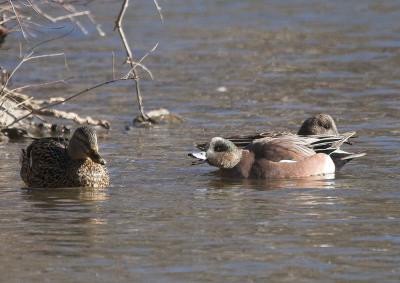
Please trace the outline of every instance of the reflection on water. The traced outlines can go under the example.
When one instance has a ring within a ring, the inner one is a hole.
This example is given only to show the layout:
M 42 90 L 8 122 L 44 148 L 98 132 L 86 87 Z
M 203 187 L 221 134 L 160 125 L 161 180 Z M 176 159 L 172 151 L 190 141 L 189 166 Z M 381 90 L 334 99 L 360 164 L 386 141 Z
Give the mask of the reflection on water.
M 59 190 L 26 190 L 19 177 L 18 155 L 26 143 L 0 144 L 0 188 L 2 192 L 0 200 L 0 273 L 3 282 L 87 282 L 275 282 L 289 281 L 311 282 L 332 281 L 397 282 L 400 277 L 400 225 L 399 161 L 400 151 L 399 112 L 400 4 L 396 1 L 261 1 L 188 1 L 170 0 L 161 3 L 167 21 L 160 25 L 152 2 L 138 1 L 128 12 L 127 31 L 139 58 L 159 40 L 159 48 L 143 62 L 151 69 L 155 77 L 154 81 L 143 80 L 143 95 L 146 108 L 166 107 L 182 115 L 186 122 L 178 126 L 124 130 L 125 124 L 131 122 L 137 108 L 130 84 L 126 83 L 105 87 L 62 106 L 66 110 L 110 120 L 113 126 L 109 133 L 99 136 L 100 150 L 108 162 L 112 186 L 104 190 L 71 189 Z M 367 152 L 367 156 L 349 163 L 335 177 L 261 181 L 221 179 L 210 166 L 192 166 L 186 156 L 196 140 L 208 141 L 210 137 L 269 130 L 273 128 L 295 130 L 305 118 L 319 112 L 327 112 L 336 118 L 339 131 L 358 131 L 359 137 L 350 150 L 356 152 Z M 88 38 L 74 32 L 72 37 L 50 42 L 39 52 L 48 53 L 66 51 L 70 71 L 64 69 L 64 62 L 50 60 L 26 63 L 12 83 L 17 86 L 74 76 L 68 84 L 31 91 L 36 97 L 67 96 L 112 76 L 112 50 L 120 59 L 124 56 L 113 28 L 118 5 L 99 2 L 92 6 L 95 15 L 109 36 L 99 39 L 94 31 Z M 0 50 L 2 67 L 15 66 L 20 51 L 12 45 L 12 33 Z
M 70 189 L 49 190 L 35 189 L 23 190 L 21 194 L 22 201 L 31 205 L 24 211 L 25 215 L 21 220 L 27 226 L 33 228 L 25 230 L 25 236 L 39 243 L 45 243 L 46 246 L 38 249 L 34 249 L 36 253 L 41 253 L 45 255 L 51 255 L 64 254 L 68 256 L 72 256 L 79 257 L 81 253 L 77 248 L 82 248 L 92 246 L 97 240 L 97 235 L 101 229 L 99 225 L 106 225 L 107 221 L 102 215 L 100 202 L 108 200 L 108 191 L 104 189 L 100 190 L 72 188 Z M 44 230 L 40 227 L 47 227 Z
M 78 201 L 82 203 L 86 201 L 107 201 L 109 193 L 107 189 L 103 188 L 99 189 L 91 188 L 61 188 L 56 190 L 54 189 L 23 189 L 23 193 L 22 196 L 28 201 L 36 203 L 41 203 L 46 206 L 42 208 L 50 208 L 58 205 L 59 204 L 72 202 L 73 203 Z
M 334 175 L 325 175 L 323 176 L 313 176 L 305 178 L 281 179 L 254 180 L 253 179 L 235 180 L 223 178 L 217 178 L 210 180 L 209 184 L 209 188 L 218 189 L 224 189 L 247 188 L 261 190 L 281 189 L 284 188 L 308 189 L 312 188 L 317 189 L 331 189 L 335 188 L 335 182 Z

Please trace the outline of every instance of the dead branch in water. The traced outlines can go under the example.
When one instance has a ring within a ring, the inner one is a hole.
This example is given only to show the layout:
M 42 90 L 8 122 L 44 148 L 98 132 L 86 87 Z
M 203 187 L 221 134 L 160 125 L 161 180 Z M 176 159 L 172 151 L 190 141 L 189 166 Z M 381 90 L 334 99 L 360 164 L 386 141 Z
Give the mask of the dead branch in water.
M 92 90 L 115 82 L 132 79 L 131 70 L 126 74 L 120 78 L 115 79 L 103 82 L 91 87 L 89 87 L 67 98 L 52 98 L 48 101 L 36 100 L 27 95 L 16 92 L 15 90 L 36 86 L 34 85 L 18 87 L 13 90 L 7 88 L 10 79 L 25 62 L 36 59 L 59 56 L 64 54 L 48 54 L 33 56 L 33 52 L 25 55 L 21 61 L 13 70 L 6 81 L 0 88 L 0 97 L 1 101 L 0 108 L 0 114 L 7 114 L 8 118 L 13 117 L 13 121 L 7 123 L 6 127 L 8 128 L 32 115 L 43 116 L 48 116 L 56 118 L 61 118 L 73 121 L 80 124 L 85 124 L 98 125 L 108 129 L 110 126 L 110 122 L 103 120 L 97 120 L 90 117 L 83 118 L 75 113 L 52 109 L 49 108 L 62 104 Z M 40 85 L 52 84 L 61 82 L 65 82 L 65 79 L 51 82 L 39 84 Z M 7 107 L 2 107 L 5 102 Z
M 112 83 L 123 80 L 133 80 L 134 82 L 140 115 L 144 121 L 150 124 L 155 120 L 144 112 L 140 83 L 141 79 L 136 68 L 142 68 L 153 80 L 153 75 L 149 69 L 143 64 L 144 59 L 156 50 L 158 43 L 139 60 L 135 61 L 133 55 L 132 51 L 123 28 L 123 22 L 126 11 L 129 5 L 129 0 L 124 0 L 115 23 L 115 28 L 118 32 L 125 50 L 127 57 L 127 62 L 131 68 L 127 74 L 120 78 L 115 78 L 114 58 L 113 61 L 113 79 L 109 81 L 103 82 L 79 92 L 69 97 L 50 102 L 36 100 L 31 97 L 17 93 L 16 90 L 36 86 L 31 84 L 10 90 L 8 85 L 10 80 L 22 65 L 27 61 L 49 57 L 65 55 L 60 53 L 33 56 L 33 49 L 47 42 L 58 38 L 46 40 L 36 45 L 23 57 L 21 62 L 14 68 L 4 83 L 0 85 L 0 113 L 5 112 L 8 117 L 8 122 L 4 124 L 9 127 L 33 115 L 38 117 L 43 116 L 47 116 L 72 120 L 78 123 L 85 123 L 102 126 L 109 129 L 109 123 L 106 121 L 93 119 L 90 117 L 83 118 L 76 114 L 50 108 L 66 102 L 91 90 Z M 40 24 L 44 22 L 42 21 L 55 23 L 65 20 L 69 20 L 81 29 L 84 34 L 87 34 L 86 30 L 78 18 L 87 17 L 94 24 L 96 24 L 89 11 L 79 10 L 75 7 L 81 0 L 24 0 L 27 1 L 5 0 L 0 2 L 0 14 L 4 15 L 0 23 L 12 26 L 15 30 L 19 30 L 24 38 L 28 40 L 35 31 L 47 26 Z M 156 0 L 152 0 L 155 5 L 162 23 L 164 21 L 160 6 Z M 102 31 L 100 25 L 96 25 L 98 31 L 100 35 L 106 35 Z M 40 86 L 64 81 L 63 80 L 58 81 L 38 84 Z M 23 110 L 13 114 L 14 109 Z M 3 106 L 3 102 L 7 102 L 8 108 Z M 20 53 L 22 54 L 22 47 L 20 47 Z
M 8 77 L 5 83 L 1 86 L 0 91 L 0 100 L 3 102 L 6 95 L 6 94 L 4 91 L 7 87 L 11 79 L 21 66 L 25 63 L 32 60 L 45 58 L 47 57 L 51 57 L 62 56 L 65 54 L 63 53 L 48 54 L 33 56 L 34 52 L 33 51 L 28 54 L 26 54 L 20 62 L 13 70 Z
M 149 120 L 149 118 L 145 113 L 144 111 L 142 97 L 140 87 L 140 82 L 136 72 L 134 64 L 133 55 L 127 39 L 124 31 L 122 26 L 122 22 L 127 9 L 129 5 L 129 0 L 124 0 L 123 5 L 122 3 L 121 9 L 117 17 L 117 19 L 115 23 L 115 29 L 117 29 L 126 52 L 127 56 L 127 60 L 130 65 L 131 65 L 134 83 L 135 83 L 135 87 L 138 105 L 140 113 L 144 120 Z
M 95 25 L 100 36 L 106 36 L 100 25 L 96 23 L 89 10 L 78 10 L 77 5 L 83 4 L 82 1 L 76 0 L 34 0 L 36 1 L 26 0 L 27 2 L 11 0 L 5 0 L 0 2 L 0 13 L 3 19 L 1 20 L 0 24 L 5 25 L 17 26 L 17 29 L 22 33 L 23 38 L 27 39 L 31 36 L 31 31 L 35 31 L 34 27 L 42 27 L 39 20 L 43 19 L 48 22 L 57 23 L 63 21 L 68 20 L 80 29 L 82 33 L 87 34 L 87 30 L 79 19 L 85 17 L 93 24 Z M 57 15 L 52 15 L 53 13 Z
M 155 51 L 158 45 L 158 41 L 155 46 L 142 57 L 139 61 L 134 61 L 133 54 L 128 41 L 125 34 L 122 24 L 126 11 L 129 6 L 129 0 L 124 0 L 116 20 L 115 23 L 115 28 L 118 32 L 120 36 L 122 44 L 124 47 L 127 57 L 127 61 L 131 67 L 131 71 L 135 85 L 135 89 L 138 103 L 139 112 L 141 117 L 144 122 L 152 122 L 152 119 L 145 113 L 143 103 L 140 86 L 140 79 L 137 73 L 136 69 L 138 66 L 145 70 L 150 76 L 153 80 L 153 76 L 151 72 L 147 67 L 142 64 L 143 60 L 150 54 Z M 164 19 L 161 11 L 161 7 L 156 0 L 152 0 L 158 12 L 161 21 L 163 24 Z
M 58 119 L 64 119 L 74 121 L 75 123 L 82 124 L 96 125 L 108 129 L 110 128 L 110 124 L 108 121 L 104 120 L 95 119 L 88 116 L 83 118 L 76 113 L 53 109 L 48 109 L 46 108 L 66 101 L 66 99 L 61 97 L 50 98 L 49 100 L 35 100 L 34 98 L 24 94 L 13 91 L 6 90 L 7 94 L 7 100 L 5 104 L 7 108 L 0 108 L 1 112 L 0 119 L 0 125 L 10 119 L 4 119 L 4 114 L 14 119 L 4 127 L 8 128 L 32 115 L 36 115 L 41 121 L 42 119 L 40 116 L 52 117 Z
M 159 5 L 157 0 L 153 0 L 154 3 L 157 10 L 158 11 L 161 22 L 164 23 L 164 18 L 162 13 L 162 9 L 160 5 Z
M 52 109 L 53 110 L 47 110 L 47 109 L 64 103 L 75 98 L 92 90 L 106 85 L 120 81 L 132 79 L 128 76 L 122 76 L 124 77 L 103 82 L 91 87 L 89 87 L 79 92 L 64 99 L 59 99 L 55 102 L 39 107 L 33 107 L 28 100 L 28 104 L 24 106 L 27 106 L 31 110 L 26 114 L 14 120 L 14 121 L 7 125 L 7 127 L 11 127 L 11 126 L 28 117 L 34 114 L 37 115 L 50 116 L 58 118 L 71 119 L 78 123 L 86 123 L 98 125 L 102 126 L 107 129 L 111 126 L 107 121 L 101 120 L 95 120 L 89 117 L 85 118 L 80 118 L 76 113 L 70 113 Z
M 104 120 L 97 120 L 90 117 L 80 117 L 78 114 L 49 108 L 65 102 L 94 88 L 107 84 L 112 82 L 105 82 L 67 98 L 59 98 L 46 101 L 34 99 L 35 98 L 16 92 L 22 89 L 53 84 L 66 81 L 60 80 L 35 84 L 30 84 L 12 89 L 9 89 L 9 83 L 12 78 L 24 63 L 36 59 L 41 59 L 47 57 L 64 56 L 65 65 L 68 70 L 68 67 L 64 53 L 60 53 L 39 55 L 34 54 L 34 50 L 41 45 L 66 36 L 74 30 L 72 29 L 62 36 L 45 40 L 35 45 L 23 56 L 22 46 L 23 42 L 19 41 L 20 49 L 20 56 L 22 59 L 11 72 L 4 75 L 4 79 L 0 84 L 0 127 L 9 127 L 33 115 L 42 120 L 41 116 L 60 118 L 70 120 L 80 124 L 85 123 L 95 125 L 99 125 L 105 128 L 110 128 L 110 123 Z M 96 24 L 89 10 L 80 10 L 75 7 L 82 4 L 82 0 L 29 0 L 23 1 L 9 0 L 5 0 L 0 2 L 1 25 L 5 25 L 12 28 L 12 31 L 20 31 L 24 39 L 28 40 L 36 32 L 40 33 L 42 28 L 47 28 L 49 22 L 56 23 L 67 20 L 71 21 L 76 26 L 81 29 L 82 33 L 87 34 L 85 27 L 77 18 L 87 17 L 96 27 L 98 32 L 101 36 L 105 35 L 100 26 Z M 29 123 L 23 123 L 23 127 L 29 127 Z M 3 26 L 1 31 L 8 31 Z M 120 78 L 113 81 L 121 80 Z

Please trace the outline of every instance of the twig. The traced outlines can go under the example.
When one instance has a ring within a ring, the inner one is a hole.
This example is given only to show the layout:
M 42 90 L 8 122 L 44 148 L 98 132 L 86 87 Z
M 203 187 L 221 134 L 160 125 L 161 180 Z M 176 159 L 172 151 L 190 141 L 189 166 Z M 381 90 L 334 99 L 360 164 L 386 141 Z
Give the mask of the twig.
M 159 16 L 162 24 L 163 22 L 164 24 L 164 19 L 161 9 L 162 11 L 162 7 L 158 4 L 157 0 L 153 0 L 154 3 L 159 14 Z
M 58 80 L 47 82 L 35 84 L 30 84 L 15 88 L 10 90 L 10 94 L 12 92 L 18 92 L 24 89 L 28 88 L 39 87 L 47 85 L 50 85 L 60 83 L 65 83 L 67 82 L 63 79 L 59 80 Z
M 115 53 L 116 52 L 112 51 L 112 77 L 114 80 L 116 76 L 115 75 Z
M 134 72 L 137 66 L 139 66 L 144 70 L 150 75 L 151 79 L 154 79 L 152 72 L 144 65 L 139 62 L 131 62 L 134 64 L 132 68 L 130 70 L 127 75 L 129 77 L 132 73 L 134 78 L 135 76 Z
M 72 27 L 71 30 L 59 36 L 55 37 L 45 40 L 42 41 L 36 44 L 31 48 L 27 51 L 29 52 L 31 52 L 33 51 L 39 47 L 50 42 L 63 38 L 64 38 L 70 35 L 74 30 Z
M 0 91 L 0 100 L 3 99 L 4 99 L 5 95 L 3 94 L 4 90 L 7 86 L 10 80 L 18 69 L 26 62 L 31 60 L 43 58 L 48 57 L 52 57 L 64 55 L 64 53 L 45 54 L 44 55 L 32 56 L 33 54 L 33 52 L 29 52 L 31 53 L 26 54 L 22 60 L 20 62 L 13 70 L 5 83 L 2 87 Z
M 129 75 L 131 74 L 133 70 L 135 70 L 137 66 L 139 66 L 149 74 L 152 80 L 154 79 L 152 72 L 144 65 L 142 63 L 146 57 L 155 51 L 158 46 L 159 43 L 157 42 L 155 46 L 150 50 L 137 62 L 133 61 L 134 65 L 131 70 L 128 74 Z
M 38 25 L 35 21 L 29 22 L 31 18 L 31 14 L 35 13 L 34 18 L 40 17 L 54 23 L 66 20 L 69 20 L 73 23 L 85 34 L 87 34 L 87 30 L 81 23 L 78 18 L 86 17 L 95 25 L 98 32 L 101 36 L 105 35 L 104 31 L 101 28 L 95 21 L 89 10 L 80 11 L 74 6 L 75 4 L 79 5 L 79 1 L 49 0 L 27 0 L 18 2 L 15 0 L 4 0 L 0 5 L 0 14 L 4 14 L 7 18 L 7 21 L 14 20 L 18 23 L 19 28 L 22 33 L 24 38 L 27 39 L 29 35 L 29 31 L 33 25 Z M 46 10 L 52 6 L 57 6 L 58 10 L 62 12 L 62 15 L 54 16 L 50 15 Z M 31 9 L 33 13 L 26 12 L 27 7 Z
M 133 57 L 131 49 L 128 42 L 124 31 L 122 27 L 122 22 L 126 11 L 129 5 L 129 0 L 124 0 L 123 4 L 122 5 L 115 24 L 115 29 L 117 29 L 122 41 L 124 47 L 128 58 L 128 62 L 130 63 L 132 69 L 133 77 L 135 84 L 136 94 L 140 113 L 144 120 L 148 121 L 149 117 L 145 114 L 143 106 L 142 98 L 140 88 L 140 81 L 138 76 L 137 75 L 133 61 Z
M 26 39 L 26 37 L 27 39 L 26 34 L 22 26 L 20 19 L 12 1 L 13 0 L 9 0 L 9 2 L 12 8 L 18 22 L 18 24 L 20 28 L 24 38 Z
M 27 114 L 22 116 L 15 120 L 6 127 L 9 127 L 33 114 L 38 114 L 45 109 L 53 107 L 59 105 L 68 101 L 71 100 L 76 97 L 92 90 L 103 86 L 109 84 L 119 81 L 130 79 L 131 78 L 125 78 L 121 78 L 115 79 L 103 82 L 91 87 L 89 87 L 69 97 L 57 102 L 49 104 L 39 108 L 30 110 L 31 111 Z

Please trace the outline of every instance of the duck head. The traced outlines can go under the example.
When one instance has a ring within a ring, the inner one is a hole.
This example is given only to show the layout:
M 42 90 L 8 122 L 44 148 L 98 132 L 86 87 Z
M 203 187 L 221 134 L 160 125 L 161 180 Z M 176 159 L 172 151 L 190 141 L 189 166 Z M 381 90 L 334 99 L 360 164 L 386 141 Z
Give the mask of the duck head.
M 339 134 L 335 123 L 333 119 L 330 115 L 326 114 L 318 114 L 305 120 L 300 128 L 298 132 L 298 135 L 337 135 Z
M 77 127 L 69 143 L 68 148 L 68 154 L 71 159 L 77 160 L 90 158 L 93 162 L 98 163 L 102 165 L 106 165 L 106 162 L 101 156 L 98 151 L 99 151 L 97 140 L 97 136 L 95 130 L 92 128 L 87 126 Z
M 240 162 L 242 155 L 242 150 L 238 148 L 230 141 L 220 137 L 213 137 L 206 152 L 207 161 L 210 165 L 225 169 L 229 169 L 234 167 Z

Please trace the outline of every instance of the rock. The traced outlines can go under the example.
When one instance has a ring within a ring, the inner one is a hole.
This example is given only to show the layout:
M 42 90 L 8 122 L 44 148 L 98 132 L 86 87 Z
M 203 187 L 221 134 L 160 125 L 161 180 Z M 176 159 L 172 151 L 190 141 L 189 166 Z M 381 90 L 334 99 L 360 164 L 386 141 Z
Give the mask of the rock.
M 164 108 L 159 108 L 161 109 L 152 110 L 146 113 L 146 114 L 150 119 L 151 120 L 146 120 L 140 115 L 139 115 L 133 120 L 133 124 L 136 126 L 148 126 L 162 124 L 179 124 L 183 122 L 183 118 L 180 115 L 172 113 L 168 110 Z

